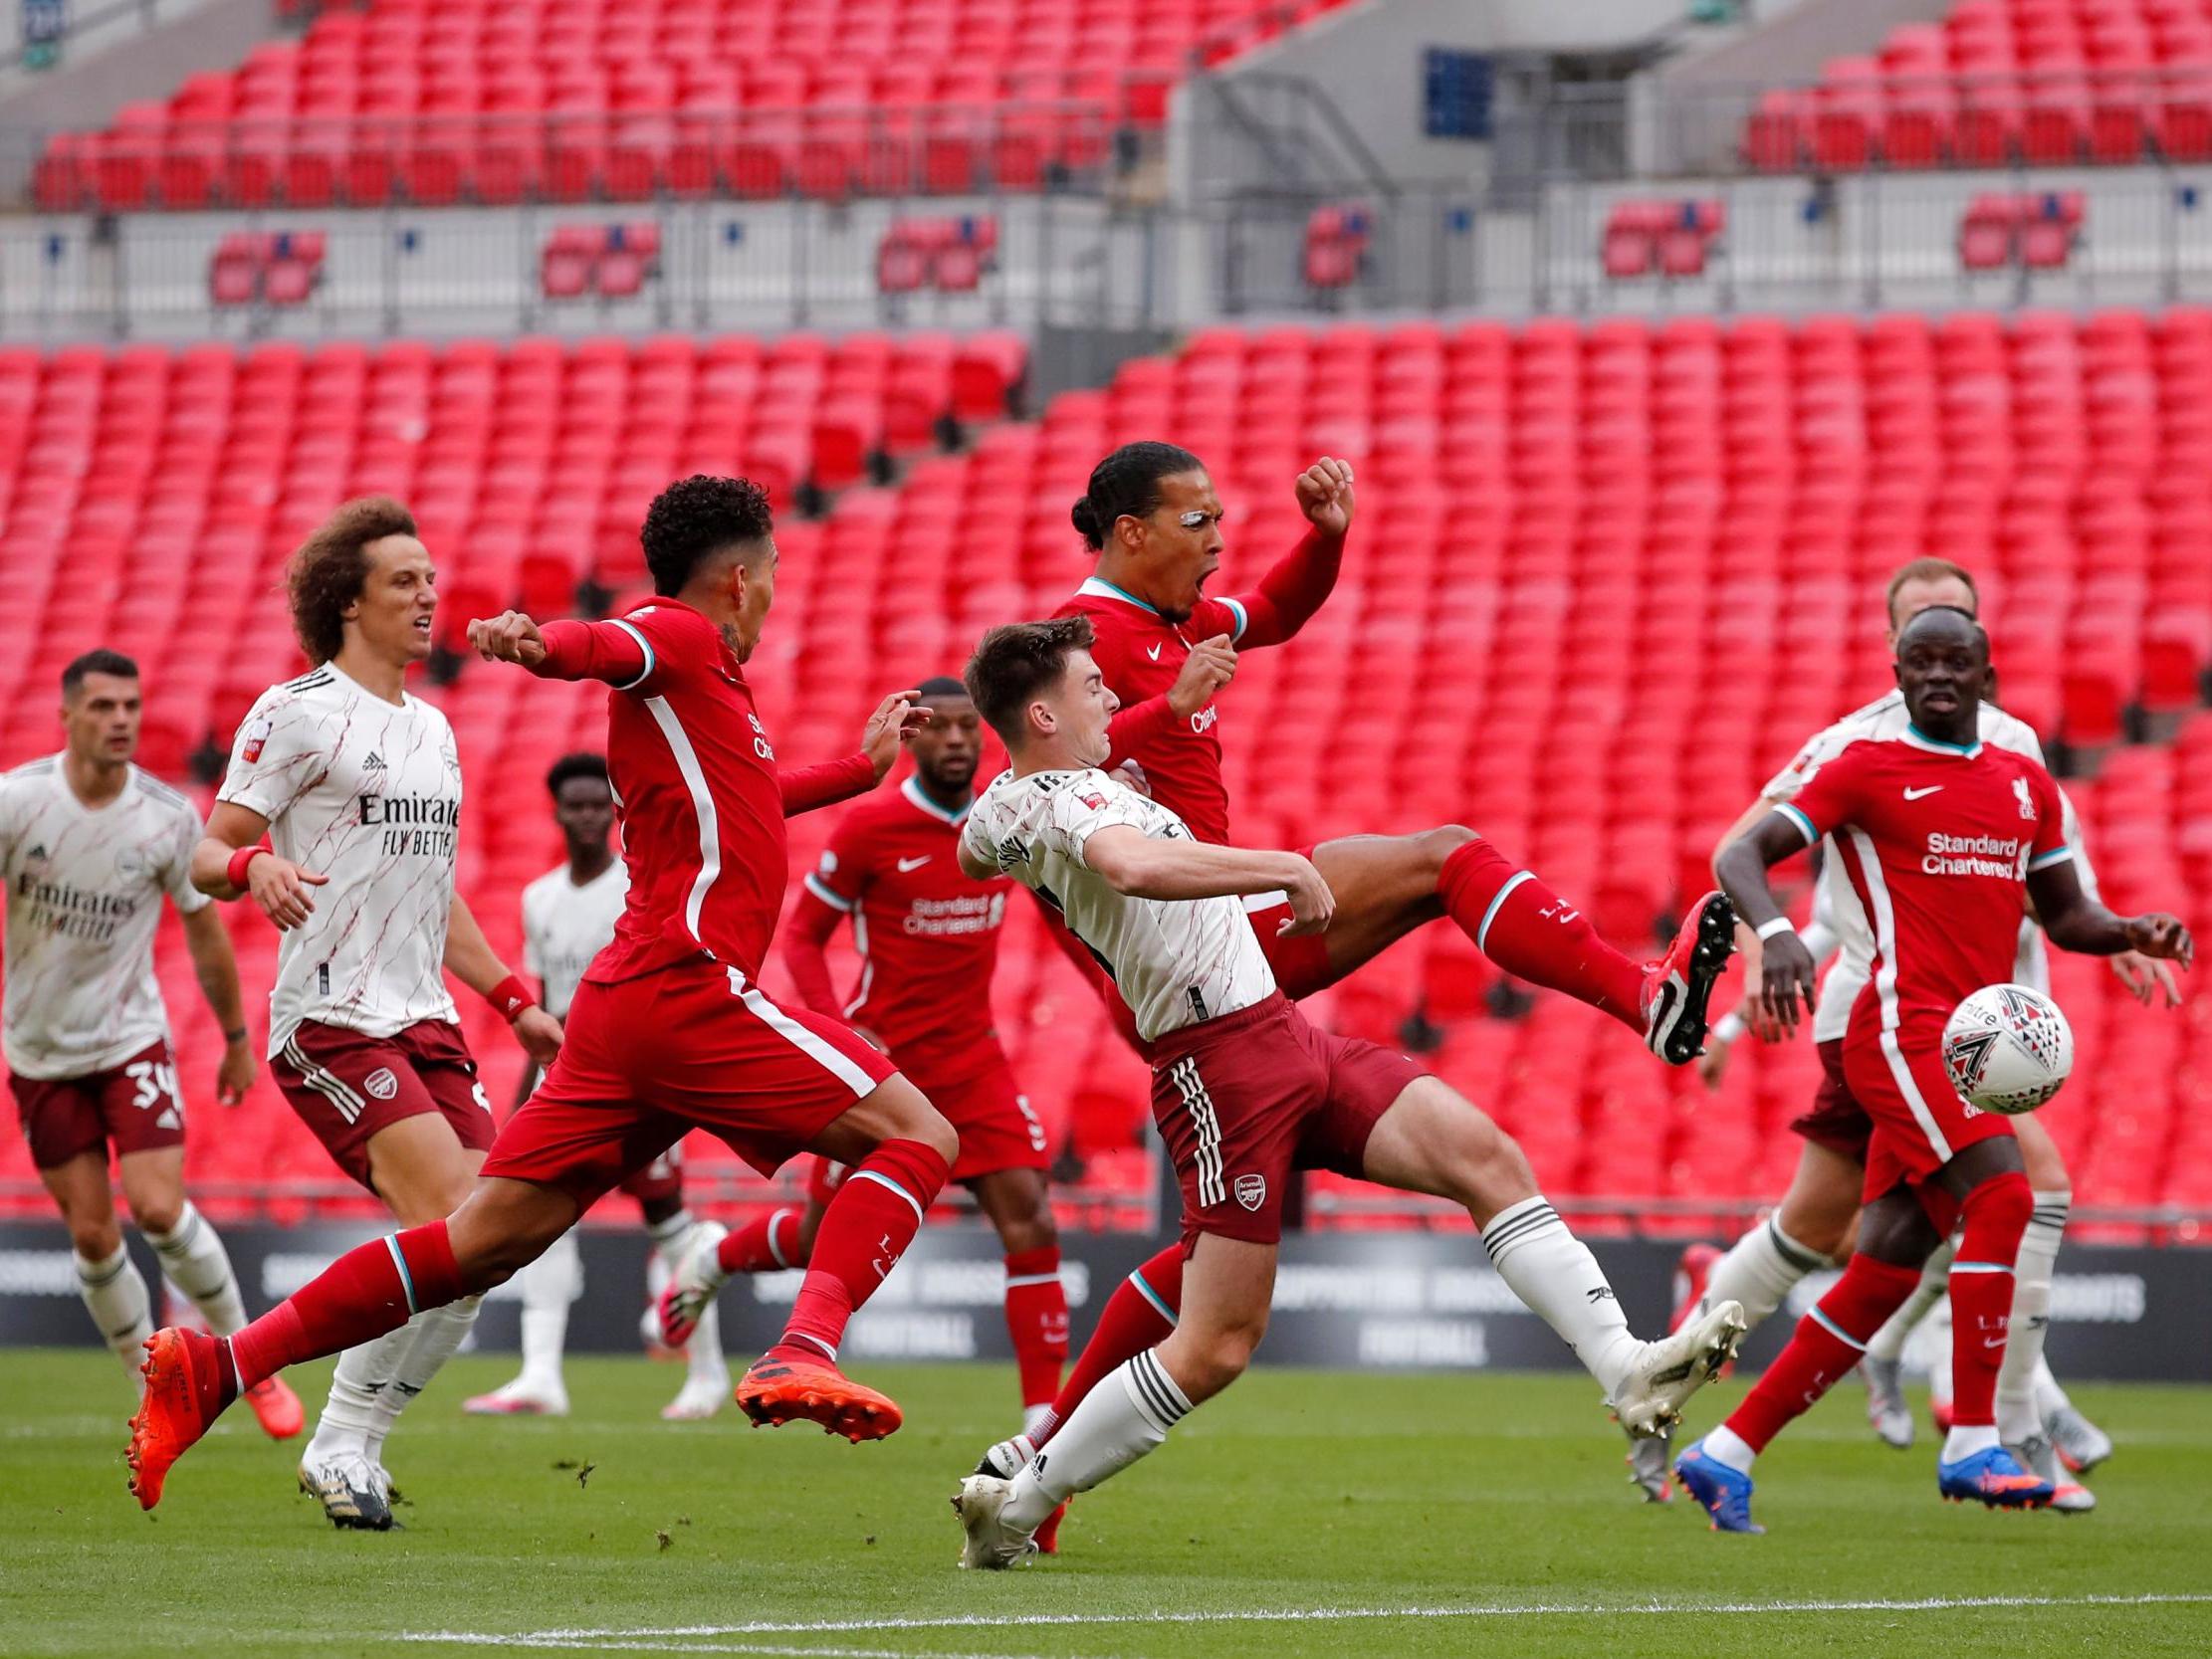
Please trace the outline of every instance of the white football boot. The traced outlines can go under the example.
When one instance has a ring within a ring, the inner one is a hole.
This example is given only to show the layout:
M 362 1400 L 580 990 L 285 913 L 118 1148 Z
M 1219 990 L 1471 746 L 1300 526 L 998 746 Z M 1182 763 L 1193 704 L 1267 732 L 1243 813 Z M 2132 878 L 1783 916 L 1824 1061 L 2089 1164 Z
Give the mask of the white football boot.
M 1861 1360 L 1859 1367 L 1868 1388 L 1867 1413 L 1870 1424 L 1882 1442 L 1895 1450 L 1908 1450 L 1915 1443 L 1916 1423 L 1902 1390 L 1900 1361 L 1868 1355 Z
M 729 1231 L 723 1224 L 710 1221 L 698 1224 L 690 1234 L 681 1264 L 675 1268 L 660 1296 L 658 1306 L 661 1341 L 669 1348 L 680 1349 L 687 1345 L 699 1321 L 729 1278 L 718 1265 L 717 1249 Z
M 300 1490 L 316 1497 L 333 1526 L 342 1530 L 388 1531 L 394 1524 L 385 1488 L 378 1483 L 375 1470 L 358 1451 L 340 1453 L 312 1464 L 303 1460 L 298 1472 Z
M 959 1493 L 951 1501 L 967 1535 L 959 1564 L 964 1568 L 1001 1570 L 1021 1565 L 1037 1555 L 1033 1533 L 1018 1531 L 1003 1521 L 1003 1511 L 1010 1494 L 1010 1481 L 988 1475 L 974 1475 L 963 1479 Z
M 1737 1347 L 1748 1328 L 1741 1304 L 1730 1299 L 1719 1303 L 1665 1338 L 1643 1344 L 1637 1360 L 1617 1389 L 1611 1404 L 1625 1430 L 1635 1439 L 1659 1435 L 1679 1421 L 1681 1404 L 1708 1382 L 1735 1356 Z

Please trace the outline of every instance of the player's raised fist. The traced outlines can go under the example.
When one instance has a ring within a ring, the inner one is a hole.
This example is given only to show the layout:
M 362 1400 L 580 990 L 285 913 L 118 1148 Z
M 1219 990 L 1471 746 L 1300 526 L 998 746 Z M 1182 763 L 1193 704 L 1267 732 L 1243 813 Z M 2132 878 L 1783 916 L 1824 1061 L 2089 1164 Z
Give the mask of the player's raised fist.
M 1313 525 L 1327 534 L 1342 535 L 1348 530 L 1354 512 L 1353 473 L 1349 463 L 1324 456 L 1299 476 L 1296 482 L 1296 496 L 1301 510 Z
M 509 610 L 493 618 L 472 620 L 468 627 L 469 644 L 487 661 L 506 661 L 533 668 L 545 659 L 546 649 L 538 624 L 525 613 Z
M 1236 671 L 1237 653 L 1228 635 L 1221 634 L 1201 642 L 1193 648 L 1181 672 L 1167 694 L 1169 706 L 1179 717 L 1188 718 L 1202 710 L 1217 691 L 1229 684 Z
M 862 751 L 871 759 L 878 781 L 887 774 L 901 747 L 916 732 L 926 727 L 931 717 L 928 711 L 917 706 L 919 689 L 910 689 L 889 695 L 875 710 L 864 726 L 861 742 Z
M 2152 913 L 2129 919 L 2125 926 L 2131 947 L 2146 956 L 2176 961 L 2186 968 L 2193 962 L 2193 940 L 2186 927 L 2173 915 L 2161 913 Z

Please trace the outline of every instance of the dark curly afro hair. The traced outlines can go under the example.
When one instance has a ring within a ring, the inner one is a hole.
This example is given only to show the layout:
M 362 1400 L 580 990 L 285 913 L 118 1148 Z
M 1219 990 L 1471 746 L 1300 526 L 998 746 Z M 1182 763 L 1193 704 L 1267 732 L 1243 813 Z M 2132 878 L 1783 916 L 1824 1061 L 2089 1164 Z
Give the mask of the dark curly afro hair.
M 746 479 L 695 475 L 668 486 L 650 505 L 639 535 L 656 594 L 673 597 L 682 591 L 703 559 L 734 545 L 766 542 L 773 532 L 773 516 L 767 489 Z

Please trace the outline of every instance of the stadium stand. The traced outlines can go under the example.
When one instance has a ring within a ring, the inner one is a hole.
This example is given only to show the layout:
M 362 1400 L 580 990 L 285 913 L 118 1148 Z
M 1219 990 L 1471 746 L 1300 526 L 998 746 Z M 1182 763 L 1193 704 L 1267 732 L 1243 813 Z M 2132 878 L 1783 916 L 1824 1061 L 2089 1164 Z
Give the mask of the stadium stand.
M 382 0 L 362 9 L 326 10 L 301 40 L 266 43 L 234 72 L 191 75 L 167 102 L 128 104 L 105 132 L 56 138 L 37 176 L 36 195 L 47 210 L 357 205 L 689 197 L 929 193 L 1035 189 L 1107 163 L 1117 130 L 1159 128 L 1171 90 L 1199 57 L 1214 62 L 1331 9 L 1343 0 L 547 0 L 533 5 Z
M 1692 200 L 1624 200 L 1615 204 L 1608 217 L 1600 247 L 1600 260 L 1608 277 L 1619 280 L 1659 274 L 1668 277 L 1700 277 L 1725 225 L 1724 204 L 1717 199 Z
M 1963 0 L 1939 23 L 1908 23 L 1892 30 L 1877 55 L 1834 58 L 1816 88 L 1768 92 L 1747 124 L 1742 149 L 1749 165 L 1767 170 L 1849 172 L 1876 165 L 1901 168 L 2138 162 L 2154 155 L 2179 162 L 2212 159 L 2212 10 L 2195 0 Z
M 545 244 L 541 259 L 541 289 L 549 300 L 632 298 L 639 293 L 646 282 L 658 274 L 662 227 L 654 220 L 631 223 L 566 225 L 556 227 Z
M 312 296 L 323 277 L 328 239 L 320 232 L 288 232 L 269 234 L 238 232 L 223 238 L 209 264 L 208 291 L 211 304 L 219 308 L 255 305 L 290 306 L 302 304 Z
M 1359 547 L 1330 603 L 1291 648 L 1246 657 L 1221 722 L 1237 834 L 1259 845 L 1465 821 L 1529 860 L 1627 945 L 1705 885 L 1712 841 L 1805 735 L 1888 683 L 1872 606 L 1893 564 L 1932 551 L 1981 571 L 2008 705 L 2078 752 L 2104 751 L 2101 775 L 2072 782 L 2103 880 L 2123 903 L 2170 902 L 2212 930 L 2212 715 L 2201 713 L 2212 643 L 2212 310 L 2137 313 L 1559 321 L 1204 329 L 1178 355 L 1130 361 L 1106 387 L 1060 394 L 1033 423 L 990 423 L 1020 384 L 1019 342 L 937 337 L 490 344 L 0 351 L 9 607 L 0 670 L 17 754 L 45 742 L 60 663 L 97 639 L 139 653 L 150 678 L 146 763 L 174 776 L 295 659 L 270 580 L 300 531 L 344 494 L 389 487 L 413 502 L 445 570 L 445 629 L 508 602 L 560 612 L 584 581 L 618 595 L 640 583 L 633 528 L 646 496 L 695 466 L 770 475 L 786 503 L 800 478 L 851 471 L 870 443 L 917 455 L 946 416 L 974 427 L 962 452 L 919 456 L 894 488 L 847 488 L 818 521 L 785 517 L 776 607 L 756 675 L 779 751 L 796 760 L 839 752 L 880 691 L 955 666 L 986 625 L 1054 606 L 1086 569 L 1065 515 L 1095 458 L 1116 442 L 1171 433 L 1209 459 L 1230 512 L 1231 577 L 1249 578 L 1298 532 L 1287 480 L 1318 451 L 1347 455 L 1360 472 Z M 1321 1000 L 1334 1024 L 1394 1042 L 1417 1006 L 1440 1040 L 1437 1063 L 1496 1111 L 1561 1195 L 1771 1196 L 1797 1152 L 1779 1127 L 1810 1095 L 1815 1058 L 1804 1043 L 1740 1054 L 1719 1097 L 1662 1071 L 1599 1015 L 1552 997 L 1507 1020 L 1515 996 L 1455 932 L 1432 928 Z M 2177 1102 L 2212 1062 L 2212 1004 L 2142 1020 L 2100 963 L 2062 962 L 2059 983 L 2083 1056 L 2056 1128 L 2101 1203 L 2212 1199 L 2212 1143 Z M 499 945 L 514 945 L 516 890 L 554 859 L 539 778 L 554 753 L 601 735 L 596 697 L 471 666 L 434 695 L 456 720 L 472 794 L 460 879 Z M 1103 1187 L 1142 1197 L 1143 1073 L 1019 905 L 996 990 L 999 1024 L 1033 1101 Z M 197 1112 L 193 1155 L 204 1186 L 331 1182 L 323 1155 L 266 1088 L 236 1117 Z M 216 1052 L 180 950 L 163 953 L 195 1100 Z M 266 984 L 276 940 L 255 916 L 229 913 L 250 980 Z M 496 1099 L 511 1090 L 517 1055 L 498 1032 L 474 1029 Z M 758 1190 L 719 1147 L 699 1145 L 724 1194 Z M 792 822 L 794 866 L 818 851 L 834 813 Z M 28 1176 L 21 1141 L 6 1140 L 0 1176 Z

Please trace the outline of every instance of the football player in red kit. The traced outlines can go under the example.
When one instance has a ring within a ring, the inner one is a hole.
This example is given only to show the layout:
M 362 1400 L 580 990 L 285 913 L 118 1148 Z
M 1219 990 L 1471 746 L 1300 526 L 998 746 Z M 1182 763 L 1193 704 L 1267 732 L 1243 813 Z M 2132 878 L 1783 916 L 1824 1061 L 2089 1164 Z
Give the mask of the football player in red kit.
M 1874 1121 L 1857 1248 L 1840 1280 L 1802 1320 L 1791 1342 L 1729 1420 L 1677 1458 L 1675 1472 L 1720 1530 L 1752 1533 L 1750 1464 L 1778 1432 L 1856 1365 L 1873 1336 L 1914 1290 L 1926 1257 L 1959 1226 L 1950 1290 L 1958 1329 L 1952 1351 L 1953 1424 L 1937 1465 L 1940 1495 L 1997 1507 L 2039 1507 L 2053 1498 L 2053 1483 L 2023 1469 L 1995 1429 L 1995 1386 L 2007 1344 L 2016 1256 L 2035 1204 L 2010 1119 L 1978 1110 L 1959 1096 L 1944 1067 L 1941 1036 L 1953 1008 L 1976 989 L 2010 979 L 2025 905 L 2031 900 L 2051 943 L 2103 956 L 2129 949 L 2188 965 L 2193 946 L 2173 916 L 2117 917 L 2082 893 L 2057 786 L 2036 760 L 1979 740 L 1979 707 L 1989 665 L 1987 635 L 1966 611 L 1938 606 L 1919 613 L 1897 634 L 1895 675 L 1912 722 L 1896 738 L 1855 741 L 1821 765 L 1799 792 L 1722 852 L 1716 867 L 1746 922 L 1764 941 L 1761 1002 L 1787 1028 L 1814 999 L 1814 960 L 1771 895 L 1766 869 L 1830 835 L 1876 942 L 1872 977 L 1855 1002 L 1842 1056 L 1849 1089 Z
M 991 1024 L 989 994 L 1010 880 L 978 881 L 961 872 L 956 848 L 971 807 L 982 748 L 982 722 L 965 686 L 944 676 L 923 684 L 919 703 L 929 722 L 910 738 L 916 769 L 898 788 L 870 795 L 844 814 L 781 934 L 781 953 L 808 1008 L 852 1022 L 927 1094 L 960 1134 L 960 1154 L 951 1178 L 970 1185 L 1004 1246 L 1006 1320 L 1014 1347 L 1025 1418 L 1045 1410 L 1059 1385 L 1069 1334 L 1058 1241 L 1046 1184 L 1047 1137 L 1015 1080 Z M 727 1234 L 710 1224 L 661 1298 L 665 1338 L 680 1343 L 729 1276 L 804 1266 L 828 1201 L 847 1171 L 827 1159 L 814 1159 L 805 1208 L 782 1207 Z M 861 966 L 851 998 L 836 995 L 823 946 L 848 917 Z
M 517 663 L 543 678 L 596 679 L 609 685 L 609 763 L 632 881 L 614 938 L 586 969 L 546 1081 L 499 1133 L 473 1191 L 451 1216 L 364 1244 L 230 1340 L 165 1329 L 149 1340 L 145 1389 L 129 1447 L 133 1492 L 149 1511 L 159 1500 L 166 1471 L 241 1391 L 285 1366 L 370 1339 L 425 1309 L 491 1288 L 537 1257 L 611 1187 L 699 1126 L 719 1136 L 764 1175 L 804 1149 L 856 1166 L 829 1206 L 782 1338 L 740 1382 L 736 1401 L 759 1424 L 806 1418 L 855 1441 L 884 1437 L 901 1425 L 897 1404 L 837 1370 L 836 1348 L 850 1317 L 894 1268 L 958 1155 L 956 1132 L 887 1059 L 840 1022 L 774 1004 L 757 985 L 788 879 L 784 816 L 855 795 L 883 777 L 917 716 L 907 692 L 888 697 L 866 724 L 860 753 L 815 766 L 780 768 L 744 673 L 774 598 L 776 552 L 766 491 L 744 480 L 692 477 L 667 488 L 649 508 L 640 536 L 658 597 L 615 621 L 538 623 L 516 611 L 470 624 L 471 642 L 486 660 Z

